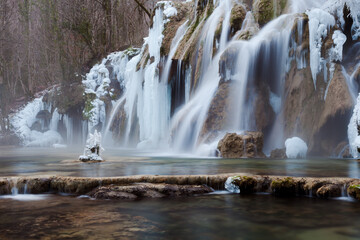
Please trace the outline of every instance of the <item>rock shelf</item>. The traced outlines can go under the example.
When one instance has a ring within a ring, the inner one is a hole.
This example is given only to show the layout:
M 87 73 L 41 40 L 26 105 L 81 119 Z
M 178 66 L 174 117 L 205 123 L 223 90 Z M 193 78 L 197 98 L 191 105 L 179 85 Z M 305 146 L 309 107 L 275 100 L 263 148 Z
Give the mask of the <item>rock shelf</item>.
M 308 196 L 320 198 L 328 198 L 344 196 L 350 196 L 360 201 L 360 180 L 349 178 L 322 178 L 278 176 L 254 175 L 242 173 L 228 173 L 230 174 L 208 175 L 147 175 L 97 178 L 74 177 L 52 176 L 34 176 L 4 177 L 0 178 L 0 194 L 11 194 L 13 188 L 16 187 L 19 193 L 29 193 L 33 194 L 48 193 L 67 193 L 77 195 L 86 194 L 95 198 L 118 199 L 130 199 L 141 198 L 189 196 L 199 194 L 207 193 L 217 190 L 224 190 L 226 180 L 232 176 L 232 183 L 240 189 L 240 194 L 249 194 L 259 192 L 273 193 L 276 196 Z

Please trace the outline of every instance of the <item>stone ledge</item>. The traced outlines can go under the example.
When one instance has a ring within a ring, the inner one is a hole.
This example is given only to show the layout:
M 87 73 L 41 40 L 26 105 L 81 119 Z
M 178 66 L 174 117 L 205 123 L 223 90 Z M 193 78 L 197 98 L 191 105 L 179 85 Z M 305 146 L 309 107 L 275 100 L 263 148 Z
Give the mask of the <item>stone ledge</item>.
M 187 192 L 191 192 L 191 195 L 208 192 L 210 188 L 217 190 L 224 190 L 226 180 L 230 177 L 234 178 L 233 184 L 239 187 L 241 194 L 246 194 L 260 192 L 266 192 L 271 193 L 277 196 L 309 196 L 323 198 L 337 197 L 347 195 L 360 200 L 360 180 L 349 178 L 322 178 L 255 175 L 241 173 L 228 173 L 230 174 L 208 175 L 147 175 L 112 177 L 91 178 L 83 177 L 68 177 L 56 176 L 0 177 L 0 194 L 11 194 L 12 187 L 17 187 L 20 194 L 25 192 L 36 194 L 50 192 L 58 192 L 78 195 L 85 194 L 94 194 L 97 192 L 100 197 L 102 191 L 106 197 L 106 192 L 130 192 L 135 189 L 140 188 L 148 189 L 150 194 L 162 196 L 162 188 L 174 189 L 173 193 L 169 192 L 168 196 L 175 195 L 187 195 Z

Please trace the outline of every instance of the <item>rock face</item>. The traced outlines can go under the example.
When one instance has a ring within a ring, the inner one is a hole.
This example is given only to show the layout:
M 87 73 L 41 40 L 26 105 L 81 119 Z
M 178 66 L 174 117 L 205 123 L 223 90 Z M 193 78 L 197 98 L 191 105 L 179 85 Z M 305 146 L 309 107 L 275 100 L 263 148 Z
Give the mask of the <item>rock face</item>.
M 185 185 L 163 184 L 139 183 L 125 186 L 116 186 L 112 185 L 108 186 L 100 187 L 91 192 L 90 196 L 97 199 L 126 199 L 149 198 L 158 198 L 171 197 L 188 196 L 192 196 L 196 194 L 200 194 L 209 193 L 213 191 L 210 187 L 203 185 Z
M 253 5 L 253 9 L 254 15 L 256 19 L 260 25 L 264 25 L 273 19 L 281 14 L 285 9 L 287 4 L 287 0 L 256 0 Z
M 232 36 L 238 31 L 241 29 L 242 25 L 246 15 L 246 10 L 244 6 L 242 5 L 238 5 L 234 6 L 231 12 L 230 24 L 231 26 L 231 34 Z
M 218 149 L 222 157 L 227 158 L 246 158 L 265 157 L 262 151 L 263 145 L 263 134 L 260 132 L 246 132 L 242 136 L 235 133 L 227 133 L 222 140 L 219 141 L 218 145 Z
M 225 81 L 220 83 L 218 88 L 212 101 L 210 105 L 209 111 L 201 132 L 201 138 L 206 138 L 211 141 L 214 136 L 215 136 L 217 132 L 221 131 L 226 125 L 229 121 L 229 112 L 231 112 L 230 95 L 230 90 L 232 86 L 232 81 Z

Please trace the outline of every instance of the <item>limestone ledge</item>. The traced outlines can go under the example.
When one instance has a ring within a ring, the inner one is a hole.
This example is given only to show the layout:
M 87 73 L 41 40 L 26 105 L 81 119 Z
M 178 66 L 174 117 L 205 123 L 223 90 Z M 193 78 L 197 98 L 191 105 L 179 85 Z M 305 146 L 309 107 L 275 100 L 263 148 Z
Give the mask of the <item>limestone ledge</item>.
M 0 194 L 11 194 L 11 190 L 15 185 L 20 193 L 24 193 L 25 187 L 27 193 L 37 194 L 51 192 L 56 193 L 58 192 L 79 195 L 84 194 L 88 194 L 96 198 L 133 199 L 137 197 L 168 197 L 201 194 L 210 192 L 214 190 L 224 190 L 224 186 L 228 177 L 235 177 L 232 183 L 240 187 L 240 194 L 246 194 L 260 192 L 266 192 L 271 193 L 277 196 L 309 196 L 322 198 L 339 197 L 347 194 L 347 195 L 360 200 L 360 179 L 344 178 L 320 178 L 254 175 L 243 173 L 228 173 L 230 174 L 208 175 L 147 175 L 93 178 L 83 177 L 45 176 L 34 176 L 0 177 Z

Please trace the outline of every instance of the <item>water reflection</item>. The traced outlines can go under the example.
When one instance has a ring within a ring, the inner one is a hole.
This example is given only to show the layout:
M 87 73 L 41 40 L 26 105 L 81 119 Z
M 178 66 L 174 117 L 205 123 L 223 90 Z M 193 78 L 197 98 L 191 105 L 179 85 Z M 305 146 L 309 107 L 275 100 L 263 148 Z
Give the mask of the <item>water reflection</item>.
M 83 163 L 77 160 L 79 153 L 79 149 L 54 149 L 32 148 L 10 149 L 0 148 L 0 176 L 31 175 L 45 174 L 50 175 L 55 175 L 93 177 L 120 176 L 127 175 L 141 175 L 145 174 L 158 175 L 218 174 L 222 173 L 241 172 L 256 174 L 285 175 L 294 176 L 339 177 L 345 177 L 360 178 L 360 168 L 359 164 L 356 160 L 346 159 L 323 159 L 319 158 L 311 159 L 290 159 L 286 160 L 262 159 L 230 159 L 182 157 L 165 157 L 162 153 L 160 157 L 155 157 L 156 153 L 141 152 L 137 152 L 133 150 L 117 149 L 110 149 L 105 152 L 103 157 L 107 160 L 102 163 L 91 164 Z M 145 157 L 145 154 L 152 155 L 151 157 Z
M 305 198 L 275 198 L 270 195 L 252 195 L 248 196 L 234 195 L 210 195 L 187 198 L 132 201 L 106 201 L 50 195 L 46 200 L 22 202 L 6 199 L 0 199 L 0 239 L 106 239 L 271 239 L 360 239 L 360 219 L 358 215 L 360 208 L 359 202 L 351 202 Z

